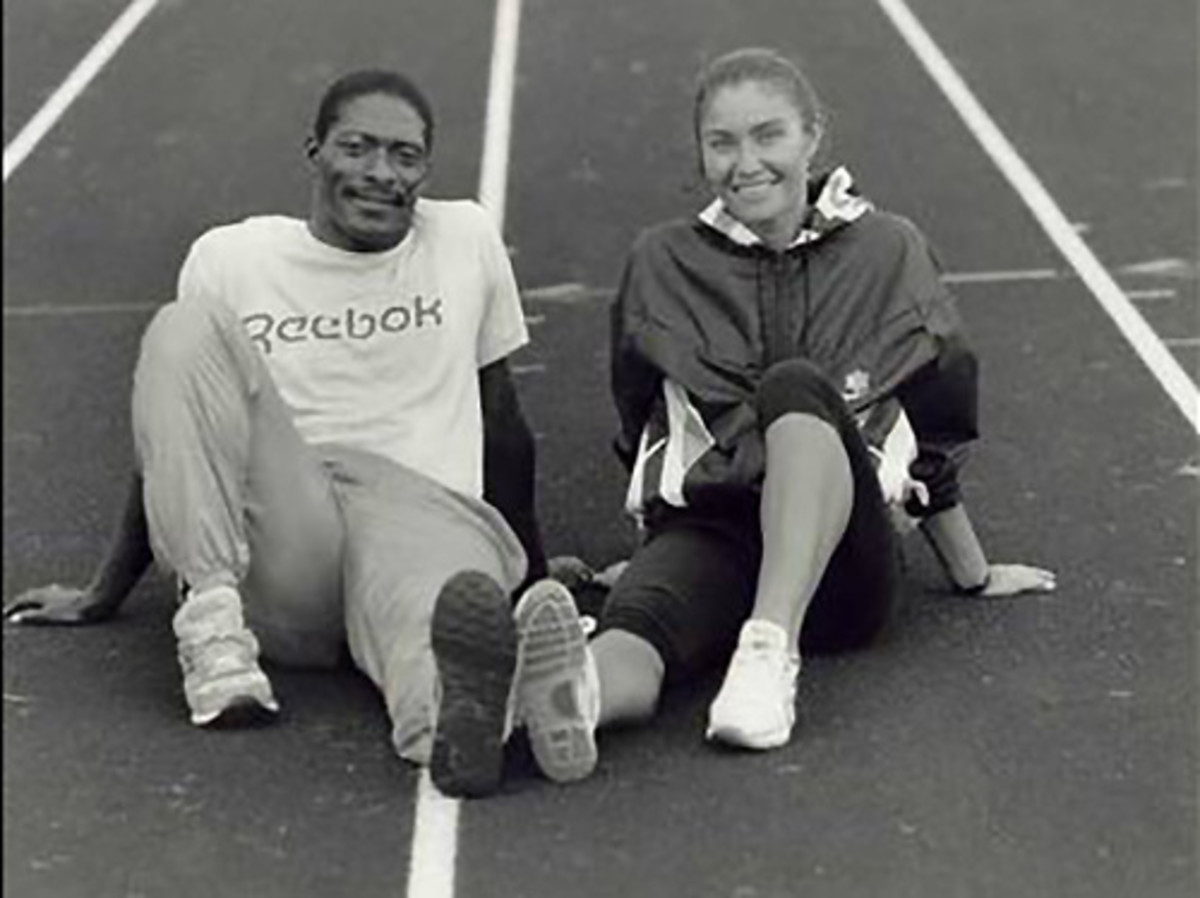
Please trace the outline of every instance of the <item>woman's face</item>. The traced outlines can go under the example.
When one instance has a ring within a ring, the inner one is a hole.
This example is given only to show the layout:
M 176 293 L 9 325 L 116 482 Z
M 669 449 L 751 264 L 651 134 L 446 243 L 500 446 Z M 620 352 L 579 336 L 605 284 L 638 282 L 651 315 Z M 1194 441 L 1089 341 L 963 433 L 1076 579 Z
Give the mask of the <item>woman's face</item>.
M 753 230 L 794 237 L 804 217 L 809 164 L 817 146 L 819 135 L 810 132 L 792 97 L 770 82 L 747 81 L 719 87 L 709 100 L 699 122 L 700 151 L 705 179 L 730 213 Z

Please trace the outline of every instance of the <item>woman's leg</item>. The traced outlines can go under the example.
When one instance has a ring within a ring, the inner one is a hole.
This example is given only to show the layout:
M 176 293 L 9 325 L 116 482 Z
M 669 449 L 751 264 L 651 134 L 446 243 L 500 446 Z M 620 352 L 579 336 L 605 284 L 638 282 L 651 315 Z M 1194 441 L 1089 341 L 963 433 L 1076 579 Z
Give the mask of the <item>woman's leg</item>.
M 606 601 L 600 624 L 601 631 L 591 644 L 600 686 L 600 724 L 606 726 L 640 724 L 654 716 L 663 685 L 699 677 L 728 657 L 738 627 L 750 610 L 757 566 L 757 538 L 752 515 L 740 509 L 721 519 L 713 513 L 678 512 L 654 528 L 651 538 L 634 555 Z
M 890 531 L 870 459 L 853 419 L 834 387 L 812 366 L 801 360 L 776 365 L 765 377 L 759 393 L 759 415 L 766 445 L 766 468 L 760 511 L 763 551 L 751 618 L 743 627 L 738 648 L 710 714 L 709 736 L 744 748 L 771 748 L 787 743 L 794 723 L 794 698 L 800 643 L 823 642 L 833 648 L 867 640 L 881 627 L 891 603 L 894 560 Z
M 665 674 L 665 662 L 655 647 L 643 637 L 623 629 L 609 629 L 599 634 L 589 645 L 596 667 L 600 699 L 600 707 L 597 726 L 634 725 L 649 722 L 656 710 Z
M 788 412 L 773 420 L 766 429 L 766 473 L 763 485 L 760 511 L 763 551 L 752 617 L 777 624 L 786 634 L 788 645 L 798 645 L 801 625 L 824 571 L 846 528 L 853 502 L 854 488 L 849 461 L 838 432 L 830 423 L 809 413 Z

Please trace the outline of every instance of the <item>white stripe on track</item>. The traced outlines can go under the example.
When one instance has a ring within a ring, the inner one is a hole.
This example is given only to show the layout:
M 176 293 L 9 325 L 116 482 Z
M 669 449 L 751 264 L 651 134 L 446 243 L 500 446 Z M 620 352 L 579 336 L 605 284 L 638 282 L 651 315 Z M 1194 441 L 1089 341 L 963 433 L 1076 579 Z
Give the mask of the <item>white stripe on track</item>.
M 940 279 L 947 284 L 979 284 L 1014 282 L 1034 280 L 1053 280 L 1061 277 L 1060 273 L 1052 269 L 1032 269 L 1028 270 L 963 272 L 945 272 Z
M 123 44 L 157 4 L 159 0 L 133 0 L 37 112 L 3 151 L 3 179 L 5 183 L 74 102 L 118 51 Z
M 131 302 L 127 303 L 93 304 L 89 305 L 59 305 L 45 304 L 26 306 L 7 306 L 2 309 L 3 318 L 67 318 L 94 315 L 126 314 L 141 315 L 149 315 L 161 307 L 163 303 L 145 303 Z M 525 318 L 527 326 L 532 328 L 544 324 L 546 316 L 537 314 L 527 314 Z
M 118 303 L 80 305 L 76 304 L 60 305 L 47 304 L 25 305 L 11 305 L 3 308 L 3 317 L 7 319 L 26 318 L 67 318 L 94 315 L 117 314 L 149 314 L 161 307 L 161 303 L 118 302 Z M 594 287 L 574 282 L 523 289 L 521 295 L 524 302 L 569 305 L 592 301 L 609 301 L 616 290 L 610 287 Z M 1069 272 L 1058 272 L 1048 269 L 1029 269 L 1025 270 L 1001 270 L 970 272 L 946 272 L 941 277 L 945 283 L 957 286 L 983 285 L 1052 280 L 1069 276 Z M 1129 298 L 1166 298 L 1166 291 L 1129 291 Z M 526 314 L 526 324 L 531 327 L 543 324 L 546 316 L 538 314 Z
M 500 229 L 504 226 L 512 111 L 519 35 L 521 0 L 498 0 L 496 10 L 479 191 L 479 199 L 482 205 L 491 211 Z
M 1085 283 L 1145 364 L 1196 431 L 1200 433 L 1200 391 L 1079 235 L 1037 177 L 1016 151 L 903 0 L 875 0 L 986 152 L 1024 202 L 1051 240 Z
M 75 317 L 108 314 L 150 314 L 162 304 L 152 303 L 111 303 L 109 304 L 81 305 L 64 305 L 58 306 L 47 304 L 28 306 L 8 306 L 3 308 L 3 318 Z
M 416 814 L 408 880 L 407 898 L 452 898 L 454 891 L 459 801 L 442 795 L 433 784 L 429 772 L 426 768 L 419 775 Z
M 504 225 L 512 114 L 521 6 L 520 0 L 497 0 L 495 18 L 478 198 L 482 205 L 490 211 L 502 232 Z M 427 769 L 420 774 L 415 813 L 415 825 L 406 898 L 453 898 L 458 837 L 459 800 L 443 796 L 433 784 Z
M 1142 301 L 1172 299 L 1177 298 L 1178 293 L 1175 289 L 1167 288 L 1146 288 L 1148 289 L 1126 290 L 1126 297 L 1132 301 Z

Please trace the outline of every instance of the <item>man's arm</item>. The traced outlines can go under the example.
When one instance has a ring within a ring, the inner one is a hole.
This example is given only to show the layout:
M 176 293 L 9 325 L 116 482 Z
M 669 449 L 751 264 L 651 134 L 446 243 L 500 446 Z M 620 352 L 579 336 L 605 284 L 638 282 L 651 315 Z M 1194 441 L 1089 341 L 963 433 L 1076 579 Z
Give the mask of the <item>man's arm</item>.
M 527 583 L 546 576 L 547 565 L 536 515 L 535 476 L 536 453 L 533 436 L 523 415 L 506 360 L 502 359 L 480 369 L 479 378 L 484 427 L 484 499 L 499 510 L 522 544 L 528 559 Z
M 67 625 L 95 623 L 113 616 L 151 563 L 152 557 L 143 501 L 142 479 L 136 472 L 131 479 L 122 513 L 104 557 L 88 585 L 82 588 L 52 584 L 25 592 L 4 607 L 5 619 L 24 624 Z

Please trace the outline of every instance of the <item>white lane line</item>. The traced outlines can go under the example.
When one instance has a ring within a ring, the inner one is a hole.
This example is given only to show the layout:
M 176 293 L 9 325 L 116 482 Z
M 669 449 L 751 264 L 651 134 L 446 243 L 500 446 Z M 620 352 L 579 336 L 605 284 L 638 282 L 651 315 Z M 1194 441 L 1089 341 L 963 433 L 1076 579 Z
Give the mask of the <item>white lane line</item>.
M 1028 166 L 1013 147 L 903 0 L 875 0 L 896 28 L 986 152 L 1019 195 L 1054 244 L 1075 270 L 1194 429 L 1200 433 L 1200 391 L 1099 261 Z
M 1125 265 L 1118 269 L 1119 273 L 1130 276 L 1139 276 L 1185 280 L 1194 280 L 1197 276 L 1197 266 L 1195 261 L 1168 257 L 1149 260 L 1143 262 Z
M 478 197 L 482 205 L 490 211 L 502 232 L 504 225 L 512 114 L 521 4 L 520 0 L 497 0 Z M 411 850 L 407 898 L 452 898 L 454 889 L 460 801 L 442 795 L 432 783 L 427 769 L 420 776 L 415 812 L 416 822 Z
M 949 284 L 998 283 L 1035 280 L 1053 280 L 1060 277 L 1061 273 L 1052 269 L 1032 269 L 1026 270 L 967 272 L 947 272 L 942 275 L 942 281 Z
M 1200 347 L 1200 337 L 1180 337 L 1178 338 L 1165 338 L 1164 343 L 1169 346 L 1176 347 L 1184 347 L 1189 348 Z
M 523 298 L 533 301 L 569 301 L 578 299 L 580 294 L 585 293 L 590 289 L 585 284 L 574 282 L 567 282 L 528 289 L 523 294 Z
M 406 898 L 452 898 L 454 891 L 458 819 L 460 801 L 443 796 L 432 783 L 428 769 L 423 769 L 420 773 Z
M 1175 299 L 1178 295 L 1176 289 L 1162 288 L 1151 288 L 1147 289 L 1126 290 L 1126 295 L 1130 300 L 1139 301 L 1171 299 Z
M 162 303 L 140 302 L 79 305 L 62 305 L 44 304 L 7 306 L 2 309 L 4 318 L 55 318 L 117 314 L 150 314 L 160 307 Z M 977 286 L 1055 280 L 1070 277 L 1072 273 L 1045 269 L 1029 269 L 942 273 L 942 280 L 947 284 L 961 286 Z M 521 296 L 525 302 L 570 305 L 591 301 L 611 300 L 616 290 L 609 287 L 596 287 L 574 282 L 524 289 Z M 1170 288 L 1127 289 L 1124 294 L 1129 300 L 1144 301 L 1178 298 L 1178 291 Z M 526 322 L 529 327 L 536 327 L 545 323 L 545 314 L 527 313 Z
M 155 303 L 115 303 L 111 304 L 81 305 L 64 305 L 58 306 L 46 304 L 27 306 L 8 306 L 3 308 L 3 318 L 70 317 L 110 314 L 151 313 L 160 306 Z
M 118 303 L 82 305 L 58 305 L 44 304 L 25 306 L 7 306 L 2 309 L 4 318 L 53 318 L 90 316 L 114 314 L 149 314 L 161 307 L 161 303 L 131 303 Z M 545 323 L 545 316 L 538 314 L 526 314 L 525 319 L 528 327 L 536 327 Z
M 491 211 L 501 230 L 504 225 L 512 110 L 519 35 L 521 0 L 498 0 L 496 10 L 479 192 L 479 200 L 484 207 Z
M 31 119 L 3 151 L 3 179 L 5 183 L 74 102 L 118 51 L 122 45 L 157 4 L 158 0 L 133 0 Z

